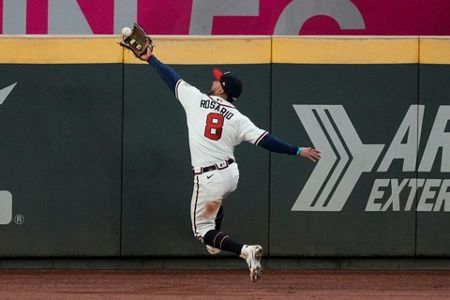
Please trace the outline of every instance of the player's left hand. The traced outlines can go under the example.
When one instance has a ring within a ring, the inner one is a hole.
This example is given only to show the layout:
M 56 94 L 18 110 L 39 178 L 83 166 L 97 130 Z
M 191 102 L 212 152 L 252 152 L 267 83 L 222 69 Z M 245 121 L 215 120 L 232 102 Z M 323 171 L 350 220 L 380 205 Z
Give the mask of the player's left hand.
M 302 147 L 302 149 L 300 155 L 300 156 L 311 160 L 315 162 L 319 161 L 321 158 L 320 151 L 316 149 L 308 147 Z

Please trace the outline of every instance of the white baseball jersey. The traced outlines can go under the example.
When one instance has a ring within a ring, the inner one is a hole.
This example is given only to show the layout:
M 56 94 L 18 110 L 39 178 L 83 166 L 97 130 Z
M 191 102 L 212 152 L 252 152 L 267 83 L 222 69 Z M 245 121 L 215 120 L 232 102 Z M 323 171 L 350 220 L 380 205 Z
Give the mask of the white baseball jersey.
M 244 141 L 257 144 L 268 132 L 257 127 L 251 122 L 249 118 L 242 114 L 230 103 L 220 97 L 207 95 L 180 79 L 175 88 L 176 97 L 182 105 L 186 113 L 189 138 L 189 142 L 192 166 L 195 168 L 208 166 L 223 162 L 231 158 L 234 160 L 234 147 Z

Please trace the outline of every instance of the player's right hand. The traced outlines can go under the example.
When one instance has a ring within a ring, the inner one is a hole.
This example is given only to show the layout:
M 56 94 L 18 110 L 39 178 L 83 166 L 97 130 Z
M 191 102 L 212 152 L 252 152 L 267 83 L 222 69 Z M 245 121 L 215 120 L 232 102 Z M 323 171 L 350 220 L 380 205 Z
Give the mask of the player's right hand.
M 141 56 L 140 55 L 140 59 L 144 61 L 148 61 L 148 60 L 152 54 L 152 51 L 151 47 L 147 47 L 147 52 Z
M 307 147 L 302 147 L 302 149 L 300 155 L 300 156 L 311 160 L 315 162 L 319 161 L 321 158 L 320 151 L 313 148 Z

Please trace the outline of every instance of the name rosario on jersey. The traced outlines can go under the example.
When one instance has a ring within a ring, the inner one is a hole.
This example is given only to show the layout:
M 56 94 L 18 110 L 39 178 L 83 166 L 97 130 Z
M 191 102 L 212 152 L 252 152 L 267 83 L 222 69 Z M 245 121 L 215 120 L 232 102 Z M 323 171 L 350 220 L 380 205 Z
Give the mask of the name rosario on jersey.
M 226 107 L 225 107 L 219 103 L 213 100 L 201 100 L 200 105 L 200 107 L 207 109 L 210 109 L 216 111 L 221 114 L 227 119 L 230 120 L 234 115 L 232 112 L 228 111 Z

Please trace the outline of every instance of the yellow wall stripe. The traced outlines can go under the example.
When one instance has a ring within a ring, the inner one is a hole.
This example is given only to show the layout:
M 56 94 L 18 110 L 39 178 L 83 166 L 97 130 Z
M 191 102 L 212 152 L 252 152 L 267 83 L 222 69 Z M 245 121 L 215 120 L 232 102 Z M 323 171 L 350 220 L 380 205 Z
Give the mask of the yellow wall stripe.
M 4 36 L 0 38 L 0 63 L 23 64 L 73 64 L 96 63 L 122 63 L 123 59 L 123 51 L 116 43 L 118 38 L 108 37 L 70 37 L 64 36 L 56 37 L 26 37 L 22 36 L 12 37 Z
M 425 64 L 450 64 L 450 37 L 428 37 L 424 38 L 420 38 L 420 63 Z
M 156 36 L 152 38 L 156 46 L 154 50 L 154 54 L 165 63 L 172 64 L 191 64 L 200 65 L 223 64 L 268 64 L 271 60 L 271 39 L 269 36 L 263 37 L 234 37 L 230 36 L 226 37 L 208 36 Z M 142 63 L 134 57 L 131 52 L 126 51 L 125 58 L 125 63 Z
M 273 37 L 272 60 L 275 63 L 292 63 L 315 64 L 385 64 L 408 63 L 418 63 L 418 38 L 388 38 L 364 37 Z
M 421 37 L 419 42 L 419 37 L 316 37 L 292 36 L 288 37 L 250 36 L 245 37 L 227 36 L 153 36 L 156 47 L 154 53 L 164 62 L 170 64 L 267 64 L 271 62 L 278 63 L 333 64 L 380 64 L 417 63 L 432 64 L 450 64 L 450 37 Z M 120 40 L 120 36 L 14 36 L 2 35 L 0 39 L 0 63 L 7 64 L 72 64 L 119 63 L 136 64 L 143 63 L 126 50 L 116 44 Z

